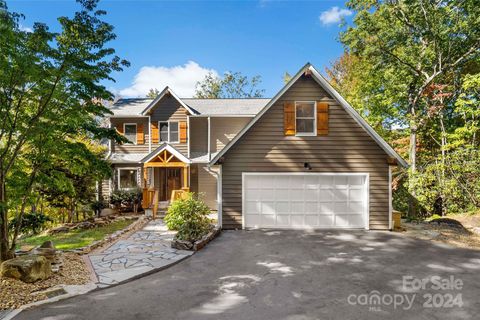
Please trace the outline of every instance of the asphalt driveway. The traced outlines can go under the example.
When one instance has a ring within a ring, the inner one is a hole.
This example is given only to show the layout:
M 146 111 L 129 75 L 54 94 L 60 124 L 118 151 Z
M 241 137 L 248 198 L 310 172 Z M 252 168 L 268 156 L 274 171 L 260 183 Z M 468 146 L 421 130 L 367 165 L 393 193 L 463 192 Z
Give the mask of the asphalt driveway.
M 70 319 L 245 319 L 303 320 L 312 319 L 476 319 L 480 313 L 480 252 L 437 245 L 387 232 L 347 231 L 226 231 L 203 250 L 186 260 L 168 269 L 135 281 L 22 312 L 15 319 L 65 320 Z

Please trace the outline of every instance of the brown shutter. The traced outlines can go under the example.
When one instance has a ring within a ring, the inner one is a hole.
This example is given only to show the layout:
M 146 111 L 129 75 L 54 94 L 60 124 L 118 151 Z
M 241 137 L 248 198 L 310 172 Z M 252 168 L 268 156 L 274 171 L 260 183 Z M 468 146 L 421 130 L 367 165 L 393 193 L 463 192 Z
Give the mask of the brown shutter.
M 123 135 L 124 134 L 123 127 L 123 123 L 118 123 L 120 124 L 116 124 L 115 126 L 118 133 Z
M 284 105 L 284 134 L 287 136 L 295 135 L 295 106 L 294 102 L 285 102 Z
M 158 122 L 156 121 L 152 122 L 151 123 L 151 132 L 152 138 L 151 136 L 152 143 L 158 143 L 159 141 L 159 133 Z
M 324 102 L 319 102 L 318 100 L 316 104 L 317 106 L 317 135 L 328 135 L 329 129 L 329 107 L 328 103 Z
M 180 143 L 186 143 L 187 141 L 187 123 L 186 121 L 182 121 L 179 123 L 180 137 Z
M 143 144 L 145 143 L 144 134 L 144 125 L 142 124 L 137 124 L 137 144 Z

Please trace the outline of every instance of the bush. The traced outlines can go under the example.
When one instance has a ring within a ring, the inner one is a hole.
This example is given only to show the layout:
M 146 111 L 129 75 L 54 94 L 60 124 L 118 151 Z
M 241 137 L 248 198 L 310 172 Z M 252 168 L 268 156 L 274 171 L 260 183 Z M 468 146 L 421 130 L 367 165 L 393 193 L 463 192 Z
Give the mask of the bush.
M 167 226 L 171 230 L 178 230 L 176 237 L 181 240 L 194 241 L 200 238 L 209 231 L 210 225 L 210 221 L 207 216 L 210 212 L 209 207 L 193 193 L 189 193 L 184 199 L 179 199 L 174 201 L 169 208 L 164 220 Z
M 132 210 L 136 212 L 138 207 L 141 202 L 142 198 L 142 190 L 138 188 L 134 189 L 128 190 L 115 190 L 111 195 L 110 199 L 110 203 L 115 206 L 117 210 L 125 211 Z
M 102 209 L 107 208 L 107 204 L 103 201 L 100 200 L 96 201 L 95 201 L 90 204 L 91 209 L 94 211 L 96 217 L 100 217 L 100 216 Z
M 45 214 L 32 212 L 34 213 L 28 213 L 24 215 L 22 221 L 21 220 L 20 232 L 24 234 L 36 234 L 43 230 L 46 226 L 48 222 L 53 222 L 53 220 Z M 15 228 L 17 221 L 16 217 L 10 221 L 9 227 L 12 231 Z

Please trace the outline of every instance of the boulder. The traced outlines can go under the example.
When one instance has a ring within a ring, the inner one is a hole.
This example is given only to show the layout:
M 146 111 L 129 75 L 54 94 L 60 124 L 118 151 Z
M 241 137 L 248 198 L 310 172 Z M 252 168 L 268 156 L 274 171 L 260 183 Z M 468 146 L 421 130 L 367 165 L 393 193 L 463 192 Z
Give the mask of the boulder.
M 192 249 L 194 244 L 193 243 L 189 241 L 183 240 L 174 239 L 171 243 L 171 247 L 178 250 L 190 250 Z
M 51 268 L 51 264 L 49 260 L 42 256 L 36 255 L 24 255 L 3 262 L 0 267 L 0 275 L 3 277 L 7 277 L 11 278 L 18 279 L 24 282 L 31 283 L 40 280 L 46 279 L 50 276 L 52 272 Z
M 55 249 L 55 247 L 52 241 L 48 240 L 49 241 L 45 241 L 39 248 L 44 248 Z

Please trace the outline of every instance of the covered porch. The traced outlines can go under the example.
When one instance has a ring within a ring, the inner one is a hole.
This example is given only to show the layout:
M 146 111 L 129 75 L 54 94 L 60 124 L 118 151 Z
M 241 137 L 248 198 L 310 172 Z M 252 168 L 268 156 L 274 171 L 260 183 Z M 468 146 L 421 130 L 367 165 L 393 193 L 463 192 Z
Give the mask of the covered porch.
M 142 159 L 143 167 L 143 196 L 142 205 L 146 212 L 152 214 L 154 218 L 160 206 L 167 206 L 172 201 L 182 196 L 183 193 L 190 191 L 190 160 L 170 145 L 164 144 L 155 150 L 148 156 Z

